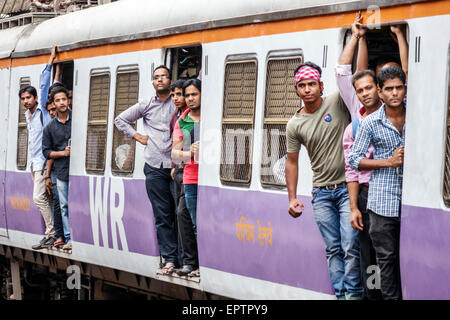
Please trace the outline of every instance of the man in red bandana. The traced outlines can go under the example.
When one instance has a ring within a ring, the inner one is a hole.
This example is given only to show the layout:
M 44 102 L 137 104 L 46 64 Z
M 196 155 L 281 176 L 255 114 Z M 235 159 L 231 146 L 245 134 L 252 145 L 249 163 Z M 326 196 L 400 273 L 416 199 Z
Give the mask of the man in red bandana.
M 337 299 L 361 299 L 363 289 L 360 278 L 360 264 L 358 232 L 351 227 L 350 220 L 350 205 L 348 192 L 345 180 L 345 174 L 344 155 L 342 143 L 342 135 L 350 119 L 349 114 L 354 115 L 358 111 L 348 109 L 338 92 L 323 98 L 323 83 L 321 79 L 321 68 L 312 62 L 307 62 L 298 67 L 294 73 L 296 94 L 300 97 L 304 104 L 289 121 L 286 129 L 287 143 L 286 178 L 289 201 L 289 214 L 295 218 L 299 217 L 304 209 L 302 202 L 297 197 L 298 169 L 298 158 L 301 145 L 306 147 L 310 160 L 313 174 L 312 205 L 315 219 L 326 246 L 326 254 L 330 277 Z

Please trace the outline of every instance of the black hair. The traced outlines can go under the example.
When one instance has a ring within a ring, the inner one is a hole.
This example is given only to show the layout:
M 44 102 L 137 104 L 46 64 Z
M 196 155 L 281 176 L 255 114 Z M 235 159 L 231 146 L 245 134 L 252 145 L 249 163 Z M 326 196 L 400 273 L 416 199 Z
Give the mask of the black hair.
M 402 69 L 399 68 L 395 66 L 390 66 L 380 70 L 377 77 L 378 84 L 380 88 L 383 88 L 385 81 L 397 78 L 401 80 L 403 84 L 405 84 L 406 78 L 406 76 Z
M 299 69 L 305 66 L 308 66 L 313 68 L 317 70 L 318 71 L 320 76 L 322 75 L 322 71 L 320 67 L 316 64 L 310 61 L 306 61 L 308 62 L 303 63 L 298 66 L 294 72 L 294 76 L 295 76 Z
M 48 91 L 50 95 L 50 92 L 54 89 L 58 87 L 64 87 L 64 85 L 63 84 L 59 82 L 56 82 L 50 86 Z
M 171 79 L 171 72 L 169 68 L 164 65 L 160 65 L 158 66 L 153 70 L 153 74 L 152 76 L 154 75 L 155 71 L 159 69 L 163 69 L 167 70 L 169 75 L 169 79 Z
M 53 102 L 56 94 L 61 93 L 65 93 L 67 98 L 69 97 L 69 94 L 67 89 L 63 86 L 57 86 L 53 88 L 53 89 L 50 93 L 50 98 Z
M 32 86 L 28 86 L 21 88 L 19 91 L 19 98 L 21 98 L 21 95 L 26 92 L 32 95 L 36 98 L 37 96 L 37 90 Z
M 400 65 L 399 60 L 396 58 L 392 56 L 380 56 L 376 61 L 375 66 L 375 70 L 382 67 L 386 64 L 390 62 L 392 62 L 396 63 Z
M 191 79 L 186 80 L 183 85 L 182 89 L 183 93 L 183 96 L 185 96 L 185 90 L 187 87 L 192 85 L 196 87 L 200 92 L 201 94 L 201 80 L 195 78 L 191 78 Z
M 356 81 L 366 76 L 370 76 L 373 80 L 374 84 L 377 85 L 377 79 L 374 71 L 373 71 L 369 69 L 365 69 L 367 70 L 362 70 L 358 71 L 354 74 L 352 78 L 352 83 L 354 87 L 356 82 Z
M 46 101 L 45 109 L 47 109 L 49 105 L 53 103 L 53 100 L 49 99 Z
M 170 90 L 173 91 L 177 88 L 182 89 L 183 87 L 184 82 L 185 84 L 185 80 L 181 79 L 177 79 L 179 80 L 175 80 L 170 86 Z

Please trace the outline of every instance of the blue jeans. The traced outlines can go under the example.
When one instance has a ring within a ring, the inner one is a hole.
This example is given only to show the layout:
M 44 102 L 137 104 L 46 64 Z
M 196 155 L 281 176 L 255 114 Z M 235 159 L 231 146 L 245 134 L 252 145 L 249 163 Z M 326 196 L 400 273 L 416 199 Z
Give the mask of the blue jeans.
M 312 195 L 313 195 L 312 202 L 315 220 L 326 245 L 326 254 L 330 277 L 336 296 L 341 297 L 345 295 L 354 293 L 358 294 L 364 291 L 361 283 L 360 272 L 360 261 L 358 231 L 352 228 L 350 222 L 350 203 L 347 187 L 333 189 L 329 190 L 322 188 L 313 188 Z
M 63 229 L 61 213 L 59 200 L 57 184 L 57 180 L 55 172 L 52 169 L 51 174 L 51 178 L 53 187 L 52 194 L 52 202 L 53 218 L 54 222 L 55 236 L 58 240 L 58 238 L 63 238 L 64 234 Z
M 197 200 L 197 196 L 198 184 L 185 184 L 184 187 L 186 206 L 190 214 L 191 219 L 193 224 L 193 228 L 195 236 L 197 236 L 196 223 L 196 216 Z
M 172 179 L 170 175 L 170 169 L 166 168 L 159 168 L 151 167 L 146 163 L 144 167 L 144 173 L 146 177 L 146 188 L 149 199 L 151 203 L 155 220 L 156 233 L 160 252 L 166 263 L 171 262 L 177 265 L 180 264 L 178 252 L 178 235 L 176 223 L 175 208 L 175 204 L 171 190 Z
M 69 181 L 65 181 L 58 179 L 57 180 L 57 187 L 60 206 L 61 215 L 64 234 L 65 241 L 68 242 L 71 240 L 70 233 L 69 219 L 68 202 L 68 187 Z

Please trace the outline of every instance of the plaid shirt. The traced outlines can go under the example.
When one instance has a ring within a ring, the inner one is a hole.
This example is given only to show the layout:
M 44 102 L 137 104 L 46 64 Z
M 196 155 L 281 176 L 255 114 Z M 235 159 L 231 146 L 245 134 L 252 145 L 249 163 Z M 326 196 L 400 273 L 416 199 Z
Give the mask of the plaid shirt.
M 374 147 L 373 159 L 389 159 L 393 154 L 394 150 L 400 146 L 405 144 L 405 125 L 403 128 L 403 135 L 400 134 L 390 121 L 386 117 L 384 103 L 378 110 L 365 118 L 360 124 L 349 158 L 349 163 L 352 168 L 357 169 L 361 160 L 366 157 L 366 153 L 371 143 Z M 400 208 L 402 189 L 402 176 L 403 166 L 396 168 L 385 168 L 373 170 L 370 180 L 367 208 L 380 215 L 388 217 L 398 217 Z

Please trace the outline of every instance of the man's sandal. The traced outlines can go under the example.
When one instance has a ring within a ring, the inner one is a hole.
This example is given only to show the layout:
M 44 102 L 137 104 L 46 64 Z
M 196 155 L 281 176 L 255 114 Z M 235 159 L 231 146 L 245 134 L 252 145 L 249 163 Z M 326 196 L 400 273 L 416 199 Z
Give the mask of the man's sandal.
M 167 264 L 161 269 L 163 274 L 166 275 L 171 275 L 173 272 L 175 268 L 175 265 L 171 264 L 172 265 Z

